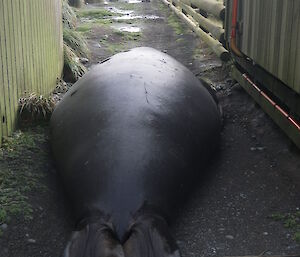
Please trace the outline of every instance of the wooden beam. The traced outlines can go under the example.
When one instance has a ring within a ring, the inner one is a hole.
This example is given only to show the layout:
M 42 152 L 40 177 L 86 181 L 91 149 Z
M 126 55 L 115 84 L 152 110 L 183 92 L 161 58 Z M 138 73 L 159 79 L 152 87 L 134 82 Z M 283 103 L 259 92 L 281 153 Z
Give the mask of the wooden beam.
M 219 58 L 223 61 L 227 61 L 231 58 L 229 53 L 223 46 L 220 42 L 216 40 L 200 28 L 197 24 L 191 17 L 189 18 L 185 15 L 178 9 L 172 4 L 166 0 L 162 0 L 166 5 L 170 7 L 172 11 L 174 11 L 176 15 L 182 19 L 202 40 L 208 45 Z
M 221 42 L 222 44 L 224 41 L 224 30 L 223 28 L 218 26 L 212 22 L 212 21 L 207 18 L 203 17 L 202 15 L 198 13 L 191 7 L 183 3 L 179 0 L 172 0 L 173 3 L 181 8 L 187 13 L 192 16 L 194 20 L 198 22 L 201 27 L 205 30 L 210 32 L 214 38 Z
M 222 2 L 219 2 L 215 0 L 182 0 L 182 2 L 186 4 L 195 6 L 202 10 L 203 10 L 208 13 L 212 14 L 222 20 L 224 20 L 225 16 L 225 7 Z

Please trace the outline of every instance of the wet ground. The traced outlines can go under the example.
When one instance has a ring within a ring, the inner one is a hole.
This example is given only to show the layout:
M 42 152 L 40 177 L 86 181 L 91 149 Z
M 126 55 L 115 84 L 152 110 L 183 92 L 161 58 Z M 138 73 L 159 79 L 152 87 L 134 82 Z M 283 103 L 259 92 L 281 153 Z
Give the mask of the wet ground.
M 258 255 L 267 250 L 266 254 L 300 254 L 299 240 L 300 194 L 300 155 L 287 138 L 261 110 L 245 92 L 229 76 L 229 66 L 221 63 L 205 44 L 204 44 L 159 1 L 143 2 L 136 0 L 128 2 L 116 2 L 88 5 L 86 10 L 94 10 L 94 14 L 83 15 L 78 29 L 87 39 L 91 53 L 89 67 L 117 52 L 126 50 L 136 46 L 150 46 L 170 54 L 189 68 L 199 77 L 208 79 L 216 91 L 224 113 L 224 126 L 220 148 L 207 172 L 208 176 L 203 180 L 191 195 L 188 202 L 178 210 L 178 214 L 171 228 L 184 257 L 205 256 Z M 23 193 L 28 197 L 27 201 L 31 206 L 32 211 L 27 211 L 26 221 L 21 210 L 17 216 L 12 215 L 10 220 L 3 218 L 0 211 L 0 257 L 35 257 L 39 256 L 60 257 L 65 244 L 74 225 L 67 204 L 63 199 L 62 192 L 50 154 L 47 124 L 37 128 L 26 130 L 15 135 L 0 152 L 0 171 L 12 179 L 22 174 L 21 184 L 27 183 Z M 98 9 L 109 11 L 95 19 L 95 13 Z M 21 206 L 24 210 L 31 209 L 27 205 Z M 5 193 L 1 187 L 0 180 L 0 192 Z

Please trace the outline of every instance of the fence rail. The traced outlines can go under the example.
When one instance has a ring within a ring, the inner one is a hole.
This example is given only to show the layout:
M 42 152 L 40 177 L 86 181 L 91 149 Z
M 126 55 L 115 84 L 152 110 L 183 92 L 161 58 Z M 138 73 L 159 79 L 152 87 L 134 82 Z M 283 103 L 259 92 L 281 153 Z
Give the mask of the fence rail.
M 18 106 L 18 99 L 26 91 L 46 95 L 52 91 L 56 84 L 57 77 L 60 77 L 63 65 L 62 23 L 61 0 L 1 0 L 0 3 L 0 123 L 0 145 L 3 136 L 9 136 L 15 127 L 17 118 Z
M 227 61 L 230 59 L 230 55 L 228 51 L 224 48 L 223 44 L 225 44 L 223 22 L 225 15 L 225 8 L 223 2 L 215 0 L 161 0 L 170 7 L 172 11 L 173 11 L 200 37 L 206 42 L 222 61 Z

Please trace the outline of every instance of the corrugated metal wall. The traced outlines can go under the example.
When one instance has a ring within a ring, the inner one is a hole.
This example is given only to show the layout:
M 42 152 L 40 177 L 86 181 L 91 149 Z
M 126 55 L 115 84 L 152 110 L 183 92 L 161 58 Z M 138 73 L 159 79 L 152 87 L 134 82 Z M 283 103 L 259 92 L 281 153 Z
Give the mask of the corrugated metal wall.
M 300 93 L 300 0 L 239 0 L 240 10 L 240 19 L 242 31 L 240 31 L 239 37 L 241 40 L 239 46 L 242 52 L 248 56 L 262 67 L 268 71 L 298 93 Z
M 62 20 L 61 0 L 0 0 L 0 118 L 0 144 L 2 136 L 10 135 L 15 126 L 18 106 L 18 98 L 26 91 L 46 95 L 50 93 L 56 85 L 56 79 L 61 76 L 63 64 Z

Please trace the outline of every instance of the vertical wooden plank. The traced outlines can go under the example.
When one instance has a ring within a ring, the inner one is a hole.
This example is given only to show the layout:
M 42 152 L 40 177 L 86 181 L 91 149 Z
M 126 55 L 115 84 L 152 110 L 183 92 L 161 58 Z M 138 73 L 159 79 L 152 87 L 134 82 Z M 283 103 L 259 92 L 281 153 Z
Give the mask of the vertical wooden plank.
M 27 34 L 28 36 L 26 37 L 27 45 L 28 49 L 26 50 L 28 51 L 29 65 L 28 69 L 29 73 L 29 78 L 28 93 L 30 93 L 34 91 L 34 86 L 33 75 L 34 71 L 33 66 L 34 59 L 33 58 L 33 54 L 32 54 L 34 50 L 33 49 L 32 38 L 34 37 L 33 32 L 33 27 L 31 19 L 31 9 L 32 1 L 34 0 L 27 0 L 26 4 L 24 1 L 24 3 L 26 10 L 26 15 L 27 13 L 25 20 L 26 18 L 27 28 Z
M 18 85 L 18 81 L 19 65 L 17 64 L 16 49 L 17 49 L 16 40 L 17 33 L 16 32 L 16 26 L 15 7 L 15 1 L 8 1 L 9 15 L 9 32 L 11 45 L 10 47 L 11 59 L 10 57 L 11 65 L 11 69 L 10 71 L 12 75 L 12 81 L 10 89 L 11 89 L 10 94 L 10 98 L 13 105 L 13 112 L 11 113 L 12 121 L 12 129 L 14 129 L 16 125 L 17 121 L 18 102 L 17 91 Z
M 288 75 L 289 63 L 288 59 L 289 57 L 289 53 L 288 55 L 291 45 L 291 39 L 292 25 L 293 1 L 283 1 L 283 15 L 282 17 L 283 21 L 281 29 L 280 48 L 278 68 L 278 77 L 284 82 L 288 80 Z
M 273 4 L 277 1 L 271 0 L 266 0 L 266 4 L 265 9 L 266 14 L 261 16 L 263 20 L 265 15 L 265 24 L 264 28 L 266 32 L 265 34 L 264 47 L 262 54 L 263 55 L 262 60 L 265 69 L 268 69 L 269 65 L 269 61 L 271 53 L 271 47 L 270 49 L 271 39 L 271 33 L 272 23 L 271 25 L 273 14 Z
M 43 64 L 44 60 L 42 58 L 42 46 L 41 41 L 42 41 L 41 37 L 42 23 L 46 23 L 44 22 L 46 21 L 41 19 L 42 15 L 40 8 L 41 0 L 35 2 L 35 11 L 37 15 L 36 14 L 35 19 L 37 30 L 37 74 L 37 92 L 38 94 L 42 94 L 42 88 L 44 87 L 43 82 Z
M 251 34 L 251 32 L 249 30 L 249 26 L 250 22 L 249 21 L 250 17 L 249 8 L 249 1 L 243 1 L 243 7 L 242 5 L 243 11 L 243 15 L 242 19 L 243 25 L 243 30 L 242 28 L 243 33 L 241 37 L 242 38 L 242 42 L 240 47 L 241 51 L 246 53 L 248 51 L 244 51 L 248 49 L 249 45 L 249 34 Z
M 257 49 L 256 47 L 259 35 L 259 17 L 260 13 L 259 4 L 259 0 L 251 0 L 253 13 L 252 25 L 253 23 L 252 28 L 253 28 L 251 36 L 251 49 L 249 53 L 252 59 L 256 61 L 257 53 Z
M 14 0 L 13 2 L 12 0 L 12 21 L 13 31 L 14 53 L 14 57 L 13 64 L 16 75 L 16 79 L 15 83 L 14 92 L 15 114 L 15 118 L 17 122 L 18 110 L 18 103 L 19 95 L 21 94 L 23 85 L 22 85 L 24 80 L 23 75 L 23 60 L 21 57 L 22 53 L 21 52 L 21 43 L 22 39 L 20 37 L 20 18 L 19 11 L 18 0 Z
M 41 94 L 45 94 L 45 89 L 47 86 L 48 81 L 47 80 L 46 76 L 47 72 L 47 64 L 48 62 L 46 56 L 47 47 L 46 46 L 46 32 L 45 34 L 46 28 L 45 16 L 46 12 L 45 5 L 45 0 L 41 0 L 40 3 L 40 13 L 41 23 L 40 21 L 41 27 L 41 32 L 40 30 L 41 36 L 41 57 L 43 61 L 43 68 L 41 72 L 42 74 L 42 83 Z
M 47 32 L 47 40 L 46 44 L 47 52 L 47 72 L 48 70 L 47 77 L 47 84 L 48 84 L 51 77 L 51 64 L 52 66 L 51 57 L 51 53 L 50 36 L 50 24 L 52 23 L 48 22 L 50 23 L 45 24 L 45 29 Z M 51 7 L 51 3 L 48 1 L 45 2 L 46 9 L 50 9 Z M 45 15 L 46 19 L 50 21 L 50 16 L 49 12 L 46 12 Z
M 295 83 L 295 79 L 296 73 L 300 73 L 300 70 L 296 70 L 296 64 L 297 50 L 300 46 L 300 41 L 298 41 L 299 32 L 300 28 L 300 1 L 297 1 L 293 0 L 292 24 L 290 39 L 290 43 L 291 45 L 286 57 L 287 58 L 289 59 L 289 67 L 288 72 L 287 83 L 291 88 L 295 88 L 295 90 L 297 86 Z
M 266 42 L 266 26 L 267 20 L 265 19 L 267 14 L 266 13 L 266 0 L 262 1 L 259 1 L 258 8 L 254 11 L 258 11 L 258 17 L 255 28 L 257 29 L 256 40 L 254 41 L 255 47 L 254 45 L 255 53 L 255 59 L 257 63 L 263 66 L 263 61 L 264 51 L 266 50 L 265 46 Z
M 25 60 L 23 53 L 24 45 L 24 41 L 22 35 L 23 35 L 22 30 L 22 26 L 24 18 L 25 17 L 22 17 L 20 1 L 19 0 L 15 0 L 16 4 L 16 8 L 15 10 L 17 21 L 17 28 L 18 40 L 17 38 L 18 49 L 17 56 L 20 69 L 19 73 L 18 84 L 19 88 L 18 89 L 18 98 L 22 95 L 25 89 L 25 78 L 24 74 Z
M 30 92 L 36 92 L 37 90 L 36 85 L 37 87 L 36 78 L 36 31 L 35 27 L 36 25 L 34 21 L 34 0 L 30 0 L 29 11 L 29 16 L 28 18 L 30 22 L 30 26 L 29 29 L 31 34 L 31 38 L 29 39 L 29 43 L 31 47 L 31 52 L 30 54 L 32 58 L 31 59 L 31 66 L 32 70 L 31 77 L 32 91 Z
M 55 3 L 53 2 L 51 2 L 50 7 L 53 11 L 50 16 L 51 22 L 50 27 L 51 35 L 53 35 L 51 38 L 51 47 L 52 51 L 51 60 L 51 68 L 52 74 L 55 74 L 56 67 L 55 62 L 55 42 L 55 38 L 54 34 L 56 29 L 55 25 L 56 23 L 55 18 L 55 14 L 56 10 L 55 7 Z M 53 82 L 53 77 L 51 77 L 48 83 L 48 93 L 51 89 L 51 85 Z
M 14 126 L 14 104 L 12 94 L 13 96 L 13 89 L 14 85 L 12 67 L 12 56 L 11 54 L 13 46 L 11 38 L 12 28 L 10 22 L 11 11 L 9 3 L 11 1 L 4 1 L 4 19 L 5 43 L 7 66 L 7 85 L 6 83 L 7 91 L 7 96 L 9 103 L 9 112 L 7 112 L 7 118 L 9 117 L 10 122 L 10 126 L 8 128 L 8 134 L 9 136 Z
M 294 76 L 293 88 L 299 95 L 300 93 L 300 46 L 299 48 L 300 42 L 300 25 L 299 16 L 300 14 L 298 13 L 298 18 L 297 16 L 298 21 L 297 30 L 297 37 L 296 46 L 297 44 L 295 58 L 294 71 L 293 78 Z M 295 1 L 298 6 L 297 5 L 298 12 L 299 10 L 300 1 Z M 300 102 L 299 105 L 300 107 Z
M 10 111 L 9 93 L 8 88 L 8 84 L 7 63 L 6 38 L 6 32 L 5 34 L 6 29 L 4 13 L 8 11 L 7 10 L 6 6 L 3 1 L 0 1 L 0 25 L 1 23 L 0 32 L 0 41 L 1 61 L 2 77 L 0 83 L 1 88 L 0 89 L 1 92 L 0 101 L 2 111 L 1 122 L 2 132 L 3 136 L 8 136 L 8 134 L 11 128 Z
M 33 64 L 34 72 L 33 76 L 34 90 L 33 92 L 38 93 L 39 89 L 38 90 L 39 85 L 38 80 L 38 71 L 39 67 L 38 58 L 38 50 L 39 52 L 38 45 L 38 40 L 37 25 L 36 16 L 37 8 L 36 10 L 37 1 L 32 1 L 31 5 L 32 15 L 31 17 L 32 21 L 33 39 L 32 37 L 33 51 Z
M 2 112 L 4 103 L 5 102 L 4 98 L 3 85 L 3 69 L 2 52 L 0 47 L 0 146 L 1 148 L 3 132 L 2 131 L 2 121 L 3 113 L 5 112 Z M 1 43 L 1 31 L 0 33 L 0 45 Z M 1 29 L 1 19 L 0 21 L 0 31 Z M 1 5 L 0 3 L 0 7 L 1 9 Z
M 28 27 L 29 29 L 28 22 L 28 12 L 27 7 L 28 3 L 26 3 L 22 0 L 18 0 L 20 1 L 20 7 L 21 11 L 20 14 L 22 18 L 22 30 L 21 28 L 23 46 L 24 70 L 24 91 L 23 93 L 30 91 L 31 86 L 30 77 L 31 72 L 30 67 L 30 48 L 28 42 L 29 34 Z
M 280 44 L 282 21 L 282 19 L 283 1 L 279 0 L 275 0 L 274 2 L 272 11 L 273 13 L 271 24 L 272 24 L 271 29 L 270 50 L 269 63 L 269 67 L 271 68 L 267 69 L 273 74 L 278 74 L 278 68 Z

